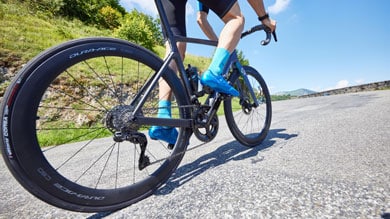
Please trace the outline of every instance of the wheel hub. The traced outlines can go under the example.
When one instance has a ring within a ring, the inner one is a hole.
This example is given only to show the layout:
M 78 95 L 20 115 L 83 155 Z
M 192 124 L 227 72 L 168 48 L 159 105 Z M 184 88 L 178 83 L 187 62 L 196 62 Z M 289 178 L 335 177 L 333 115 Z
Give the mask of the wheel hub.
M 245 100 L 240 101 L 240 104 L 244 113 L 248 115 L 251 113 L 252 109 L 252 105 L 248 99 L 243 99 Z
M 107 113 L 105 121 L 105 126 L 106 124 L 107 128 L 113 132 L 121 131 L 125 129 L 128 130 L 138 130 L 141 126 L 132 122 L 132 114 L 134 110 L 134 107 L 125 105 L 119 105 L 121 106 L 116 106 Z M 140 112 L 139 116 L 143 114 L 141 113 Z

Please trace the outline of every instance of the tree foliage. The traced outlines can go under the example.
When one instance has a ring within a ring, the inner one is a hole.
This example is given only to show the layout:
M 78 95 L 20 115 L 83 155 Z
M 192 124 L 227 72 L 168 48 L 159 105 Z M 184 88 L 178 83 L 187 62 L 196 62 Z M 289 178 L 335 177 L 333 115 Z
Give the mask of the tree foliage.
M 83 0 L 63 0 L 63 5 L 61 9 L 61 15 L 71 18 L 75 18 L 80 20 L 87 24 L 92 24 L 103 27 L 108 28 L 114 28 L 118 26 L 120 21 L 121 17 L 126 14 L 125 9 L 119 4 L 119 0 L 91 0 L 87 1 Z M 108 15 L 108 18 L 104 17 Z
M 160 31 L 159 24 L 158 20 L 152 18 L 152 17 L 145 14 L 141 13 L 134 9 L 134 10 L 127 14 L 125 16 L 121 23 L 121 26 L 116 30 L 115 35 L 120 38 L 128 40 L 140 45 L 151 50 L 153 50 L 154 45 L 162 45 L 163 38 Z
M 243 51 L 239 50 L 237 50 L 237 55 L 239 60 L 241 64 L 241 65 L 245 66 L 249 66 L 249 60 L 245 58 L 244 53 L 243 55 Z
M 107 28 L 112 29 L 116 28 L 120 26 L 120 21 L 122 17 L 122 14 L 118 11 L 110 6 L 103 6 L 99 11 L 99 15 L 100 15 L 98 19 L 99 24 Z

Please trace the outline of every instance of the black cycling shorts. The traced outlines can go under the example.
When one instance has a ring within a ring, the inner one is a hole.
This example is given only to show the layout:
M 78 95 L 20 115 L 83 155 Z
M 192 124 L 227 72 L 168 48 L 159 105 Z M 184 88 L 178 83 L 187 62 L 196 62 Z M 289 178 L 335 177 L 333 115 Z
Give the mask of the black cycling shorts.
M 174 35 L 178 35 L 186 37 L 187 36 L 186 29 L 186 17 L 185 12 L 187 0 L 162 0 L 162 4 L 166 13 L 171 29 Z M 199 0 L 205 7 L 209 8 L 217 14 L 222 19 L 226 14 L 236 2 L 238 0 Z
M 185 12 L 187 0 L 163 0 L 161 1 L 168 19 L 171 29 L 174 35 L 177 35 L 186 37 L 186 19 Z
M 199 1 L 198 2 L 198 11 L 204 12 L 208 14 L 209 12 L 209 8 Z
M 203 6 L 201 7 L 205 8 L 209 8 L 213 11 L 221 18 L 223 18 L 226 14 L 237 1 L 238 0 L 197 0 L 202 3 Z

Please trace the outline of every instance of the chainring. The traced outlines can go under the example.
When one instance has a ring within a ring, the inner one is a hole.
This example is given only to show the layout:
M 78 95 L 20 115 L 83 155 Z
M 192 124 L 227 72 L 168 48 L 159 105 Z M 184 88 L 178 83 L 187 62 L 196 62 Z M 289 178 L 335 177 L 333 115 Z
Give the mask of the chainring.
M 218 132 L 219 128 L 219 122 L 218 117 L 219 116 L 215 115 L 211 119 L 209 124 L 207 124 L 208 118 L 207 114 L 208 110 L 208 108 L 201 108 L 195 112 L 195 126 L 193 130 L 194 135 L 201 141 L 204 142 L 209 142 L 213 140 L 216 136 Z

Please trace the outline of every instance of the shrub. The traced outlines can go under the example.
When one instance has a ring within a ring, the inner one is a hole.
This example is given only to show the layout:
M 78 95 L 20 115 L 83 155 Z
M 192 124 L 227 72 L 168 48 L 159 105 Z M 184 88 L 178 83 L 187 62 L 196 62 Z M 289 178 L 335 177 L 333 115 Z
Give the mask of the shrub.
M 111 28 L 119 26 L 120 17 L 126 13 L 125 9 L 120 5 L 118 0 L 91 0 L 87 1 L 83 0 L 63 0 L 64 4 L 61 10 L 61 15 L 71 18 L 76 18 L 87 24 L 95 25 L 106 28 Z
M 122 18 L 122 14 L 118 11 L 110 6 L 105 6 L 99 10 L 99 24 L 105 28 L 114 29 L 120 26 L 120 19 Z
M 156 45 L 162 45 L 162 37 L 159 26 L 159 23 L 150 16 L 146 15 L 135 10 L 125 16 L 121 23 L 121 26 L 116 30 L 115 35 L 120 38 L 128 40 L 140 45 L 150 50 L 154 51 L 153 48 Z
M 64 4 L 63 0 L 29 0 L 27 2 L 32 10 L 36 12 L 43 12 L 45 15 L 52 16 L 59 14 L 60 11 Z

